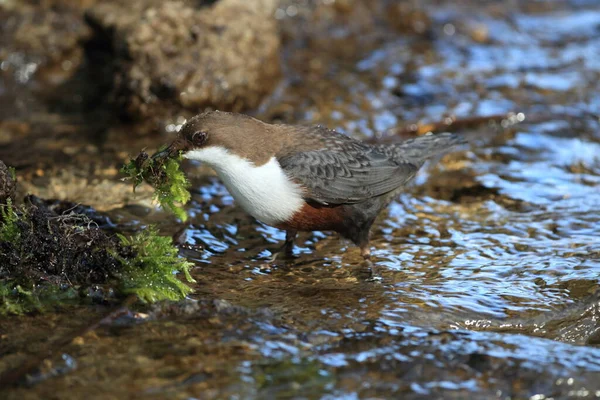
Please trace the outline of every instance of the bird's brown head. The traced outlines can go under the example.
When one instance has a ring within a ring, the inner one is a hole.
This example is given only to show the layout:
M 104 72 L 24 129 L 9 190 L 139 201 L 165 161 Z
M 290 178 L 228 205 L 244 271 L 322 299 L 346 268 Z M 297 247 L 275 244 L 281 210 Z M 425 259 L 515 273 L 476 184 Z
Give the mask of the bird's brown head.
M 250 160 L 259 165 L 269 160 L 281 145 L 277 140 L 273 140 L 273 126 L 243 114 L 215 111 L 210 111 L 197 115 L 186 122 L 173 142 L 163 153 L 163 155 L 173 156 L 179 153 L 185 155 L 195 150 L 211 147 L 221 147 L 232 153 Z

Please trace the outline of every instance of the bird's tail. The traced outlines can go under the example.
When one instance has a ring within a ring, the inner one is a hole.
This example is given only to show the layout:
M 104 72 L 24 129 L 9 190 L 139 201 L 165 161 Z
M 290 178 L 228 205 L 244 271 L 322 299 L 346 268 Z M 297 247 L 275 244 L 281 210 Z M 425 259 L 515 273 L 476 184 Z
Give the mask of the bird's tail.
M 417 165 L 421 165 L 426 161 L 430 159 L 438 159 L 447 153 L 453 151 L 458 146 L 467 143 L 465 139 L 461 136 L 446 132 L 439 134 L 428 134 L 393 145 L 391 148 L 392 155 L 395 160 L 402 161 L 407 161 Z

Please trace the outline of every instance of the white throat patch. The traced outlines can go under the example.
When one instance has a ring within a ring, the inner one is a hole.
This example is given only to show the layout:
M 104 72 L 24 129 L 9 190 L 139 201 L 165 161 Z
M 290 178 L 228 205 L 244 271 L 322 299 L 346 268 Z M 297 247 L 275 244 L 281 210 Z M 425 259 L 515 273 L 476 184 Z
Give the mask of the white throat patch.
M 300 186 L 290 181 L 274 157 L 262 166 L 258 166 L 236 155 L 229 152 L 225 148 L 218 146 L 213 146 L 191 151 L 184 154 L 185 158 L 202 161 L 211 166 L 215 171 L 237 203 L 248 213 L 260 221 L 269 225 L 276 225 L 290 219 L 303 205 L 302 190 Z

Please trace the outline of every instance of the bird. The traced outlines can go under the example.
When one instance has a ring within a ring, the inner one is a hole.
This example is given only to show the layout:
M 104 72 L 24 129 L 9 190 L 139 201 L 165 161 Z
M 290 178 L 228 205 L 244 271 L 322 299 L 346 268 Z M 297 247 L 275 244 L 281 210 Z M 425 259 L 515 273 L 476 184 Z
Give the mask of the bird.
M 323 126 L 308 126 L 267 123 L 244 114 L 208 110 L 186 121 L 171 144 L 154 156 L 173 157 L 180 155 L 187 159 L 200 161 L 210 166 L 216 173 L 236 202 L 246 212 L 262 223 L 287 231 L 285 241 L 279 252 L 292 257 L 296 235 L 301 231 L 333 231 L 357 245 L 363 258 L 369 261 L 371 253 L 369 242 L 370 230 L 379 213 L 388 206 L 395 196 L 402 192 L 427 160 L 440 157 L 466 142 L 460 136 L 449 133 L 421 136 L 394 144 L 369 144 Z

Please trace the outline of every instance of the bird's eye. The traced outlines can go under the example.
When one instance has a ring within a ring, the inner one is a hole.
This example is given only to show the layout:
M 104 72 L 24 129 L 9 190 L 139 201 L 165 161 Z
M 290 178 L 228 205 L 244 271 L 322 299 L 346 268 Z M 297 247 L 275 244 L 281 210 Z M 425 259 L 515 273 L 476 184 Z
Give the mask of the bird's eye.
M 199 146 L 203 145 L 206 141 L 208 134 L 205 132 L 201 131 L 197 131 L 193 133 L 191 137 L 191 141 L 195 146 Z

